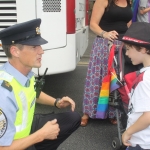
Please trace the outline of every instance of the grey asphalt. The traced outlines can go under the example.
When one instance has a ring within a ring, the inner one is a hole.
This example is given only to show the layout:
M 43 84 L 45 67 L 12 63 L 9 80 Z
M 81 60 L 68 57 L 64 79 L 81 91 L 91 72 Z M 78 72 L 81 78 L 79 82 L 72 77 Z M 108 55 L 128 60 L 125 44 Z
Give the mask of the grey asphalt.
M 62 97 L 67 95 L 68 96 L 72 98 L 76 103 L 76 110 L 82 117 L 82 104 L 84 88 L 85 77 L 86 77 L 87 66 L 89 58 L 90 50 L 92 46 L 92 44 L 93 40 L 95 36 L 90 30 L 89 39 L 89 45 L 83 57 L 75 70 L 71 72 L 67 73 L 46 76 L 46 82 L 43 91 L 50 95 L 54 97 Z M 88 125 L 85 127 L 79 127 L 79 129 L 72 134 L 66 141 L 62 143 L 58 149 L 59 150 L 113 150 L 111 146 L 111 144 L 113 137 L 117 136 L 117 126 L 112 124 L 106 119 L 107 120 L 90 119 Z M 57 109 L 53 107 L 41 105 L 37 105 L 36 110 L 37 113 L 43 113 L 56 112 L 56 113 L 69 110 L 70 108 L 61 109 Z

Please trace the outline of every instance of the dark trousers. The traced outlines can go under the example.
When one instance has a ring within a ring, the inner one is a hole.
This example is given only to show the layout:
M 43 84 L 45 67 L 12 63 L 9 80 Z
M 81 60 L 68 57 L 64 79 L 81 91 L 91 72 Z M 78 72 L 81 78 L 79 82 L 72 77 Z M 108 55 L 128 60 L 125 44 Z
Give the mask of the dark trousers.
M 53 113 L 49 114 L 36 114 L 34 117 L 31 132 L 31 134 L 35 132 L 39 129 L 43 127 L 47 121 L 50 121 L 56 118 L 59 125 L 60 131 L 58 136 L 56 140 L 45 140 L 32 146 L 25 150 L 56 150 L 61 143 L 66 139 L 79 127 L 81 122 L 81 118 L 79 114 L 77 112 L 73 112 L 69 111 L 71 112 L 67 112 L 56 114 Z
M 128 147 L 128 149 L 126 150 L 148 150 L 150 149 L 145 149 L 141 148 L 138 144 L 136 147 L 130 147 L 132 146 Z

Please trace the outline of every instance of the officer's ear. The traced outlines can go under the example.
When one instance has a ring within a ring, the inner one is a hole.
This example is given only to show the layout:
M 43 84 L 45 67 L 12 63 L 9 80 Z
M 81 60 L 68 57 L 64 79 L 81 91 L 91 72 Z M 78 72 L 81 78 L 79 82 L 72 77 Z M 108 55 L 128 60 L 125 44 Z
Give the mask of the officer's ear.
M 18 47 L 17 47 L 13 45 L 13 46 L 10 47 L 10 51 L 11 55 L 15 57 L 19 57 L 19 55 L 20 51 L 19 51 Z

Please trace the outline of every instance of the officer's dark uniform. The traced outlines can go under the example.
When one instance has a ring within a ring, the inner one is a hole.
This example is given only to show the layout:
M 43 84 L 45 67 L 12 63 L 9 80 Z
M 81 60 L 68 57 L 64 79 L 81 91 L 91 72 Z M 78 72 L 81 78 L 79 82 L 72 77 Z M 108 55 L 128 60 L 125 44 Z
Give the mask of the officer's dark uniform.
M 54 113 L 42 115 L 43 114 L 38 114 L 34 115 L 30 134 L 34 133 L 45 125 L 47 121 L 50 121 L 54 119 L 57 119 L 58 125 L 59 123 L 60 130 L 59 134 L 56 140 L 45 140 L 30 147 L 26 149 L 29 150 L 56 150 L 59 145 L 69 136 L 80 126 L 80 123 L 81 119 L 78 113 L 69 111 L 71 112 L 66 112 L 58 114 L 54 114 Z M 11 144 L 14 139 L 15 131 L 16 133 L 15 126 L 15 119 L 17 111 L 19 108 L 16 101 L 14 92 L 12 87 L 6 82 L 0 79 L 0 93 L 4 93 L 0 95 L 0 123 L 1 125 L 5 125 L 5 127 L 1 128 L 0 126 L 0 146 L 7 146 L 11 145 Z M 1 39 L 3 45 L 20 44 L 25 45 L 29 45 L 33 46 L 45 44 L 48 42 L 40 36 L 40 32 L 39 28 L 41 21 L 41 19 L 35 19 L 30 21 L 14 25 L 5 29 L 1 31 L 0 32 L 0 41 Z M 0 67 L 0 71 L 3 71 L 9 74 L 15 78 L 21 85 L 25 87 L 28 86 L 26 83 L 27 80 L 33 77 L 33 73 L 29 71 L 28 77 L 26 77 L 20 73 L 17 69 L 7 62 L 7 63 Z M 8 79 L 11 78 L 9 75 L 4 77 Z M 0 77 L 1 79 L 3 75 L 1 72 Z M 39 87 L 35 89 L 39 92 Z

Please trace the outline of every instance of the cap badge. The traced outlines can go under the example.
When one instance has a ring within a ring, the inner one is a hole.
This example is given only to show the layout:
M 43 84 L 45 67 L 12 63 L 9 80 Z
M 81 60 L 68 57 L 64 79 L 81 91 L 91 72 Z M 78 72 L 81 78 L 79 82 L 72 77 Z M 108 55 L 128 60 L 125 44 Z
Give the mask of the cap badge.
M 40 32 L 40 28 L 38 26 L 36 29 L 36 33 L 38 34 L 42 34 Z

